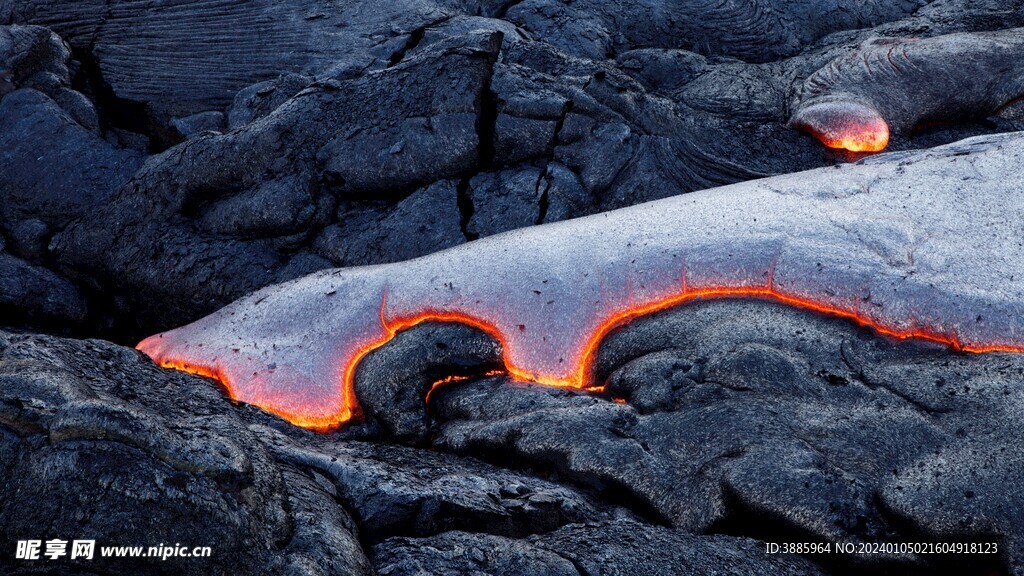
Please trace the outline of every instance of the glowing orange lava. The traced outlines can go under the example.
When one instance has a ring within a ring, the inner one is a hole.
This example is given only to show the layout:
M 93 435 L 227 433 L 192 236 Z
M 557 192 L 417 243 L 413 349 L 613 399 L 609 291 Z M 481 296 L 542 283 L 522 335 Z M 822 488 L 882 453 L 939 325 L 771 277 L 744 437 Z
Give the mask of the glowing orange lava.
M 269 403 L 259 405 L 259 407 L 284 419 L 297 426 L 321 432 L 329 432 L 353 418 L 355 414 L 348 407 L 339 414 L 326 417 L 315 416 L 295 411 L 282 410 Z M 217 370 L 211 369 L 204 366 L 195 365 L 179 359 L 166 359 L 159 362 L 161 367 L 180 371 L 191 374 L 208 378 L 216 381 L 223 387 L 230 398 L 237 399 L 238 394 L 230 379 Z
M 863 104 L 850 102 L 827 102 L 813 105 L 799 111 L 790 122 L 791 126 L 807 132 L 828 148 L 860 153 L 874 153 L 882 151 L 887 147 L 890 136 L 889 126 L 876 110 Z
M 495 376 L 507 373 L 502 370 L 491 370 L 478 375 L 451 375 L 433 382 L 430 389 L 425 396 L 425 401 L 428 405 L 432 396 L 437 390 L 449 384 L 466 381 L 475 378 L 482 378 Z
M 684 284 L 679 293 L 651 302 L 606 311 L 597 330 L 592 332 L 579 354 L 570 356 L 580 360 L 567 377 L 534 372 L 526 366 L 515 365 L 509 357 L 507 339 L 494 325 L 471 315 L 450 311 L 425 310 L 415 315 L 389 319 L 385 317 L 386 299 L 382 302 L 380 316 L 385 335 L 361 346 L 346 365 L 339 367 L 341 376 L 342 408 L 338 413 L 326 416 L 290 412 L 263 405 L 270 411 L 299 426 L 327 432 L 361 416 L 354 386 L 356 369 L 363 357 L 389 342 L 397 333 L 425 322 L 454 322 L 474 327 L 492 336 L 501 344 L 504 352 L 505 373 L 517 380 L 558 388 L 585 390 L 596 392 L 603 391 L 603 386 L 593 381 L 593 363 L 600 343 L 610 332 L 636 318 L 694 301 L 729 298 L 748 298 L 765 300 L 848 320 L 858 325 L 870 328 L 882 335 L 898 340 L 917 340 L 937 343 L 959 351 L 973 353 L 1002 352 L 1024 353 L 1024 345 L 992 344 L 965 344 L 956 335 L 922 327 L 901 329 L 883 325 L 853 310 L 822 303 L 803 296 L 789 294 L 774 287 L 770 276 L 764 286 L 715 286 L 689 287 Z M 178 359 L 160 361 L 162 366 L 181 370 L 219 380 L 231 396 L 235 397 L 233 385 L 217 371 L 191 365 Z M 435 382 L 429 393 L 445 384 L 465 380 L 470 376 L 456 375 Z M 503 372 L 493 371 L 487 376 Z
M 859 126 L 840 135 L 814 134 L 825 146 L 835 149 L 846 150 L 852 152 L 881 152 L 887 147 L 889 136 L 887 127 L 883 124 L 879 126 Z

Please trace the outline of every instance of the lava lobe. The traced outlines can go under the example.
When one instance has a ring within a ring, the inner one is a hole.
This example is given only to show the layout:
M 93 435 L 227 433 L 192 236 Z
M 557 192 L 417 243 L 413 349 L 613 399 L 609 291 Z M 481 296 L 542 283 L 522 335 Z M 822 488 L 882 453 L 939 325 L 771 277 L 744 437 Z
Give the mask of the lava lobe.
M 1024 30 L 1018 28 L 993 32 L 957 33 L 925 38 L 871 38 L 857 48 L 836 58 L 807 78 L 791 105 L 790 126 L 806 131 L 827 147 L 857 152 L 878 152 L 886 147 L 892 134 L 908 135 L 918 127 L 930 123 L 957 122 L 997 115 L 1010 103 L 1024 95 L 1024 68 L 1019 64 L 1024 58 Z
M 426 321 L 461 322 L 490 334 L 501 344 L 505 372 L 518 379 L 552 386 L 583 389 L 600 387 L 591 374 L 594 355 L 605 334 L 634 318 L 669 307 L 710 298 L 761 298 L 848 319 L 891 338 L 925 340 L 965 352 L 1024 352 L 1024 306 L 1018 278 L 1024 277 L 1024 254 L 1007 252 L 1002 246 L 1018 233 L 1014 224 L 1024 220 L 1024 209 L 996 157 L 1024 162 L 1024 143 L 992 137 L 975 139 L 892 161 L 817 170 L 688 194 L 599 215 L 494 236 L 422 258 L 386 265 L 325 271 L 256 292 L 195 323 L 145 340 L 137 346 L 160 364 L 217 378 L 233 398 L 260 406 L 302 427 L 330 429 L 360 415 L 354 384 L 360 360 L 403 330 Z M 934 164 L 967 156 L 975 167 L 967 182 L 948 178 Z
M 790 126 L 807 132 L 816 138 L 826 147 L 854 152 L 879 152 L 885 149 L 889 141 L 889 126 L 876 109 L 858 102 L 840 101 L 818 103 L 800 110 L 790 121 Z

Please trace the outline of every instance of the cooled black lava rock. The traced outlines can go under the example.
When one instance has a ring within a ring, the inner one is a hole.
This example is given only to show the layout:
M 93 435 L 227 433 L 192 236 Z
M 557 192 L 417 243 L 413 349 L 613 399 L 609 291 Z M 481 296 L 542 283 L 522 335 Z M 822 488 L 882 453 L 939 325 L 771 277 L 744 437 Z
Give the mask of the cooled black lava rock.
M 599 374 L 608 381 L 606 394 L 626 401 L 620 404 L 603 397 L 507 383 L 503 377 L 451 384 L 433 393 L 431 405 L 437 447 L 508 464 L 549 471 L 564 481 L 593 488 L 631 506 L 645 517 L 698 533 L 707 531 L 774 539 L 856 542 L 893 542 L 925 540 L 998 542 L 1000 554 L 987 556 L 858 556 L 843 558 L 843 563 L 880 565 L 896 571 L 954 566 L 976 574 L 1003 565 L 1015 574 L 1024 564 L 1024 525 L 1016 489 L 1020 456 L 1013 430 L 1021 427 L 1024 360 L 1013 354 L 957 354 L 944 348 L 910 343 L 895 344 L 848 323 L 776 304 L 724 302 L 700 303 L 638 320 L 607 337 L 600 350 Z
M 419 185 L 465 173 L 478 161 L 479 137 L 475 124 L 500 40 L 495 35 L 479 34 L 438 44 L 435 49 L 388 69 L 345 81 L 333 80 L 308 87 L 268 117 L 224 135 L 202 135 L 149 160 L 106 211 L 71 226 L 54 242 L 61 263 L 71 269 L 102 268 L 145 323 L 173 324 L 179 321 L 185 284 L 191 311 L 208 311 L 264 285 L 285 280 L 331 265 L 327 259 L 348 246 L 350 237 L 337 235 L 315 241 L 322 254 L 300 250 L 314 241 L 319 231 L 332 221 L 339 199 L 385 199 L 413 192 Z M 444 246 L 434 243 L 411 249 L 427 250 Z M 428 85 L 416 80 L 425 76 L 433 79 Z M 403 219 L 393 223 L 400 228 L 410 224 Z
M 447 378 L 477 376 L 502 366 L 501 347 L 488 335 L 474 328 L 459 324 L 428 324 L 399 334 L 384 347 L 367 355 L 357 369 L 355 376 L 355 390 L 364 417 L 379 424 L 384 435 L 394 440 L 415 443 L 425 440 L 430 428 L 425 407 L 433 387 Z
M 0 167 L 0 239 L 0 312 L 3 323 L 59 331 L 84 326 L 91 306 L 83 288 L 56 268 L 49 246 L 52 237 L 72 219 L 84 216 L 110 200 L 116 190 L 141 165 L 141 154 L 119 149 L 102 139 L 94 106 L 83 94 L 71 89 L 70 51 L 61 39 L 47 29 L 34 26 L 0 26 Z
M 31 264 L 27 261 L 7 253 L 0 249 L 0 313 L 4 318 L 6 323 L 46 327 L 59 330 L 61 326 L 80 325 L 85 321 L 88 311 L 86 300 L 78 289 L 73 283 L 44 267 Z
M 495 467 L 476 460 L 429 451 L 355 441 L 343 442 L 308 442 L 266 429 L 260 430 L 279 461 L 314 471 L 333 482 L 335 498 L 356 518 L 363 541 L 376 542 L 395 536 L 429 537 L 440 532 L 456 529 L 519 538 L 556 529 L 567 524 L 612 519 L 636 519 L 628 508 L 603 503 L 577 489 L 531 475 Z
M 0 537 L 11 551 L 17 539 L 96 539 L 98 545 L 165 545 L 211 546 L 214 551 L 202 572 L 212 574 L 311 574 L 313 566 L 330 573 L 370 573 L 369 564 L 361 551 L 354 522 L 313 474 L 277 463 L 246 421 L 266 422 L 268 418 L 251 410 L 241 411 L 225 401 L 220 391 L 207 381 L 158 369 L 135 351 L 97 341 L 69 341 L 1 334 L 0 361 L 3 478 Z M 87 565 L 90 573 L 139 573 L 168 574 L 194 571 L 195 565 L 181 559 L 131 560 L 102 558 L 98 556 Z M 78 572 L 82 561 L 57 560 L 40 567 L 39 563 L 17 562 L 6 552 L 0 560 L 6 573 L 34 573 L 41 568 L 53 573 Z
M 14 25 L 0 28 L 0 98 L 19 87 L 41 91 L 58 103 L 78 123 L 87 129 L 94 131 L 99 129 L 97 114 L 94 105 L 82 94 L 72 89 L 71 50 L 58 35 L 43 27 Z
M 373 559 L 381 576 L 483 574 L 513 574 L 527 576 L 624 576 L 633 574 L 664 575 L 682 574 L 809 575 L 824 574 L 816 566 L 808 561 L 785 555 L 765 557 L 762 543 L 747 539 L 724 536 L 698 537 L 679 531 L 627 521 L 570 525 L 550 533 L 521 540 L 459 532 L 446 532 L 430 538 L 392 538 L 374 547 Z
M 33 220 L 41 222 L 51 231 L 61 230 L 68 222 L 93 210 L 98 211 L 111 201 L 116 191 L 139 168 L 142 158 L 137 152 L 118 149 L 74 120 L 72 116 L 48 95 L 31 88 L 23 88 L 6 95 L 0 103 L 0 160 L 7 169 L 0 181 L 0 213 L 10 234 L 22 222 Z M 44 252 L 29 255 L 38 261 L 46 259 Z

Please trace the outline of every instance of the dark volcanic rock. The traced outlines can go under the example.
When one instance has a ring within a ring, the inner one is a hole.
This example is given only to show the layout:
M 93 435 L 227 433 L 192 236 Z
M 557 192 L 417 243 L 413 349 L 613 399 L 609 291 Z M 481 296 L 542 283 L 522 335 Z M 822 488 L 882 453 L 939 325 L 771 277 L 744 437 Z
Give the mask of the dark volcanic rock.
M 71 88 L 70 52 L 60 39 L 47 29 L 33 26 L 0 26 L 0 174 L 0 236 L 6 237 L 5 246 L 0 246 L 0 317 L 5 325 L 18 325 L 57 331 L 80 328 L 86 323 L 90 305 L 84 289 L 55 269 L 49 247 L 51 238 L 71 220 L 99 209 L 141 164 L 140 154 L 118 149 L 100 137 L 95 109 L 86 97 Z
M 0 100 L 0 163 L 5 175 L 0 181 L 0 213 L 7 228 L 29 219 L 37 219 L 58 231 L 72 219 L 97 210 L 109 202 L 118 188 L 128 180 L 141 163 L 140 154 L 119 150 L 77 122 L 51 98 L 41 92 L 28 88 L 15 91 Z
M 93 131 L 98 129 L 97 113 L 92 103 L 82 94 L 71 88 L 71 72 L 69 68 L 71 53 L 67 45 L 55 34 L 48 29 L 36 26 L 15 26 L 0 27 L 0 98 L 16 88 L 30 88 L 46 93 L 72 116 L 74 121 Z
M 70 51 L 61 39 L 47 29 L 34 26 L 0 26 L 0 75 L 7 79 L 0 89 L 0 161 L 0 223 L 9 233 L 24 221 L 34 219 L 56 229 L 61 228 L 70 220 L 87 214 L 109 201 L 114 193 L 141 164 L 138 153 L 120 150 L 100 138 L 95 108 L 85 96 L 71 88 Z M 35 261 L 43 260 L 42 254 L 31 254 Z
M 416 443 L 425 439 L 429 428 L 425 410 L 429 394 L 436 383 L 452 376 L 467 376 L 479 375 L 502 365 L 501 348 L 490 336 L 476 329 L 460 324 L 425 324 L 400 333 L 382 349 L 368 354 L 360 364 L 355 375 L 355 390 L 364 416 L 380 424 L 384 436 L 395 440 Z
M 565 524 L 615 518 L 634 518 L 629 509 L 601 504 L 575 489 L 523 473 L 502 469 L 474 460 L 429 451 L 352 441 L 343 444 L 301 441 L 265 428 L 262 432 L 280 461 L 317 472 L 333 482 L 335 498 L 357 519 L 363 540 L 374 542 L 398 535 L 427 536 L 454 529 L 517 537 L 553 530 Z
M 151 115 L 164 120 L 222 108 L 245 86 L 286 73 L 327 74 L 351 69 L 362 70 L 377 63 L 381 68 L 405 43 L 408 33 L 454 13 L 454 3 L 438 2 L 380 4 L 376 3 L 342 3 L 325 0 L 306 2 L 239 2 L 163 0 L 158 2 L 78 0 L 54 3 L 47 0 L 6 0 L 0 4 L 0 20 L 38 24 L 51 27 L 77 49 L 90 51 L 103 81 L 118 99 L 143 105 Z
M 313 85 L 263 120 L 227 134 L 200 136 L 149 160 L 103 214 L 77 223 L 56 239 L 56 250 L 64 267 L 103 269 L 146 322 L 175 323 L 186 291 L 192 313 L 211 310 L 258 287 L 312 271 L 304 266 L 293 266 L 295 251 L 331 218 L 337 198 L 388 198 L 410 192 L 423 183 L 459 175 L 475 164 L 479 145 L 476 121 L 497 48 L 497 37 L 485 35 L 445 43 L 389 69 L 355 79 Z M 432 84 L 417 83 L 419 76 L 431 76 Z M 335 239 L 343 247 L 349 238 Z
M 232 104 L 228 109 L 227 116 L 228 129 L 239 128 L 268 115 L 313 82 L 312 77 L 292 73 L 282 75 L 275 79 L 257 83 L 242 89 L 236 94 Z
M 868 27 L 907 16 L 927 2 L 921 0 L 906 0 L 894 2 L 868 1 L 851 6 L 839 0 L 815 2 L 782 2 L 767 0 L 722 3 L 645 1 L 625 6 L 612 5 L 596 0 L 574 2 L 570 5 L 546 0 L 527 0 L 515 3 L 505 13 L 506 18 L 573 55 L 600 58 L 636 48 L 682 48 L 710 55 L 722 55 L 748 61 L 761 62 L 795 54 L 804 46 L 832 32 L 847 29 Z
M 491 16 L 502 19 L 490 28 L 507 31 L 520 28 L 522 35 L 541 39 L 569 55 L 598 59 L 636 48 L 681 48 L 756 62 L 794 55 L 810 43 L 834 31 L 870 27 L 904 17 L 927 3 L 922 0 L 872 1 L 850 6 L 838 0 L 818 2 L 786 2 L 766 0 L 719 4 L 695 1 L 671 3 L 652 1 L 614 7 L 598 1 L 575 2 L 570 6 L 544 0 L 508 3 L 436 1 L 382 5 L 372 2 L 273 2 L 268 0 L 240 3 L 169 0 L 157 2 L 78 0 L 55 3 L 45 0 L 7 0 L 0 4 L 0 20 L 49 26 L 80 50 L 89 50 L 104 81 L 117 98 L 146 106 L 150 114 L 183 116 L 224 107 L 244 86 L 289 72 L 317 76 L 344 74 L 393 64 L 421 40 L 430 41 L 429 27 L 449 36 L 486 25 L 486 19 L 465 16 Z
M 324 228 L 313 244 L 313 251 L 332 262 L 345 266 L 358 266 L 368 262 L 383 263 L 407 260 L 425 255 L 457 245 L 465 241 L 459 210 L 460 193 L 456 181 L 442 180 L 414 192 L 392 206 L 382 207 L 357 201 L 342 201 L 337 212 L 338 223 Z
M 569 560 L 549 551 L 515 540 L 494 536 L 453 532 L 448 532 L 429 539 L 396 538 L 377 545 L 374 549 L 373 559 L 382 576 L 419 576 L 428 574 L 450 576 L 465 574 L 515 574 L 525 576 L 540 575 L 563 576 L 578 576 L 579 572 Z
M 432 413 L 441 423 L 435 441 L 439 446 L 505 463 L 547 470 L 574 484 L 594 487 L 652 518 L 691 531 L 712 531 L 777 539 L 824 541 L 1000 541 L 1003 556 L 942 559 L 972 571 L 1004 561 L 1016 573 L 1023 559 L 1020 509 L 1012 487 L 1020 459 L 1011 431 L 1024 416 L 1019 407 L 1024 366 L 1017 355 L 967 355 L 910 343 L 896 345 L 843 322 L 769 303 L 708 302 L 643 318 L 609 336 L 602 346 L 599 371 L 608 378 L 607 394 L 626 400 L 620 405 L 599 397 L 508 384 L 501 378 L 449 385 L 432 394 Z M 845 559 L 854 563 L 936 565 L 933 557 L 860 556 Z
M 37 326 L 59 330 L 62 324 L 64 328 L 82 324 L 86 319 L 88 311 L 86 300 L 74 284 L 43 267 L 33 265 L 26 261 L 6 253 L 0 248 L 0 314 L 6 323 Z
M 461 532 L 447 532 L 431 538 L 393 538 L 374 547 L 373 560 L 382 576 L 408 576 L 425 574 L 448 575 L 471 573 L 491 574 L 592 576 L 692 574 L 696 576 L 718 574 L 771 575 L 811 575 L 824 574 L 816 566 L 807 561 L 787 555 L 765 556 L 762 543 L 747 539 L 723 536 L 697 537 L 680 531 L 623 521 L 597 524 L 574 525 L 521 541 Z
M 356 574 L 371 571 L 358 543 L 351 519 L 311 477 L 275 463 L 256 435 L 208 382 L 159 370 L 131 350 L 93 341 L 61 341 L 3 334 L 0 338 L 0 376 L 2 380 L 3 496 L 0 511 L 0 536 L 9 550 L 17 539 L 96 539 L 100 545 L 157 545 L 213 546 L 204 574 L 309 574 L 311 565 Z M 125 571 L 166 574 L 192 571 L 187 560 L 132 560 L 100 558 L 98 551 L 88 570 L 113 574 Z M 12 555 L 4 554 L 5 573 L 31 573 L 39 568 L 30 562 L 13 564 Z M 47 570 L 66 572 L 82 568 L 66 558 L 48 564 Z

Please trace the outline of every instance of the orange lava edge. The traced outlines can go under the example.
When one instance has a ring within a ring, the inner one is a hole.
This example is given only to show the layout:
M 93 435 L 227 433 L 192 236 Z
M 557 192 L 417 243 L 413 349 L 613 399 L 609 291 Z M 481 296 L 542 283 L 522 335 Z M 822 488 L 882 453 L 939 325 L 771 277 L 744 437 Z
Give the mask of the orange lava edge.
M 311 416 L 306 414 L 294 413 L 278 409 L 272 406 L 265 406 L 253 404 L 266 411 L 272 413 L 300 427 L 322 432 L 330 432 L 352 418 L 352 414 L 343 410 L 340 414 L 323 417 Z M 222 386 L 230 398 L 237 400 L 238 395 L 229 379 L 218 370 L 176 359 L 164 359 L 157 363 L 163 368 L 172 369 L 214 380 Z
M 858 153 L 875 153 L 883 151 L 888 145 L 891 137 L 889 125 L 874 109 L 861 105 L 853 105 L 861 108 L 858 112 L 823 118 L 816 118 L 812 112 L 811 117 L 798 119 L 793 122 L 793 126 L 810 134 L 828 148 Z
M 860 135 L 856 136 L 849 136 L 837 139 L 830 139 L 819 135 L 819 139 L 825 146 L 829 148 L 861 153 L 874 153 L 883 151 L 888 146 L 888 136 L 882 137 L 878 135 Z
M 858 325 L 870 328 L 882 335 L 898 340 L 917 340 L 937 343 L 958 351 L 970 353 L 1024 353 L 1024 345 L 1004 344 L 965 344 L 955 335 L 941 333 L 927 328 L 897 329 L 882 325 L 854 311 L 818 302 L 809 298 L 785 293 L 773 287 L 770 283 L 765 286 L 684 288 L 682 292 L 654 302 L 617 311 L 609 315 L 587 340 L 575 372 L 567 378 L 535 373 L 513 364 L 508 356 L 506 339 L 494 325 L 476 317 L 458 312 L 424 311 L 413 316 L 389 320 L 384 317 L 385 299 L 381 308 L 381 322 L 387 334 L 362 346 L 342 370 L 341 385 L 343 408 L 336 414 L 323 416 L 289 413 L 266 406 L 260 407 L 285 419 L 298 426 L 324 432 L 331 431 L 361 416 L 354 388 L 355 372 L 363 357 L 389 342 L 397 333 L 425 322 L 457 322 L 476 328 L 490 335 L 500 343 L 504 352 L 505 373 L 518 381 L 558 388 L 601 392 L 603 387 L 592 383 L 593 360 L 600 343 L 608 333 L 636 318 L 696 300 L 732 298 L 749 298 L 773 301 L 797 308 L 848 320 Z M 217 380 L 222 384 L 232 398 L 236 397 L 232 384 L 218 371 L 176 359 L 165 359 L 159 363 L 162 367 L 175 369 Z M 451 376 L 434 383 L 427 397 L 443 384 L 465 380 L 469 376 Z M 494 375 L 502 371 L 491 371 L 486 375 Z
M 432 383 L 430 390 L 425 394 L 425 403 L 429 405 L 433 394 L 439 389 L 449 384 L 465 381 L 475 378 L 480 378 L 489 377 L 506 374 L 505 370 L 491 370 L 481 374 L 472 376 L 468 375 L 451 375 L 436 381 Z

